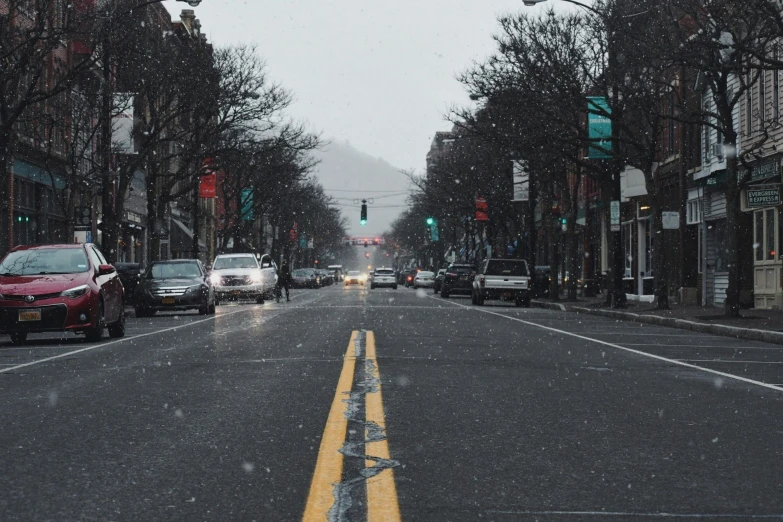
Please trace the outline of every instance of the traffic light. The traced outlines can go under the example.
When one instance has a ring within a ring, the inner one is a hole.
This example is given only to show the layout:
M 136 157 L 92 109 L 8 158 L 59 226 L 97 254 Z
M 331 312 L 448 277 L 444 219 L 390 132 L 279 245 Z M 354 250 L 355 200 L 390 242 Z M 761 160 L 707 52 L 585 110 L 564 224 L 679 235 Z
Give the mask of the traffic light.
M 567 232 L 567 218 L 565 217 L 561 217 L 560 219 L 562 231 L 565 232 Z
M 429 216 L 431 217 L 427 217 L 426 222 L 426 223 L 428 226 L 432 226 L 434 223 L 435 222 L 433 217 Z
M 361 210 L 360 223 L 362 225 L 366 225 L 367 223 L 367 204 L 363 202 L 361 206 Z
M 371 253 L 367 252 L 365 253 L 365 257 L 369 259 L 370 258 L 370 254 Z

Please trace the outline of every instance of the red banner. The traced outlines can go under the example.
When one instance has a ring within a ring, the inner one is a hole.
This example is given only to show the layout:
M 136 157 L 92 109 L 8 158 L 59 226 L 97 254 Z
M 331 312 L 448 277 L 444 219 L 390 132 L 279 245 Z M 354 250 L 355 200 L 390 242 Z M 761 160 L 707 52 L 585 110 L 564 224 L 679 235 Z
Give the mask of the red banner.
M 487 215 L 488 205 L 486 200 L 484 197 L 478 196 L 475 200 L 476 211 L 475 216 L 475 221 L 488 221 L 488 213 Z
M 216 198 L 216 182 L 217 182 L 215 173 L 212 173 L 200 176 L 199 197 L 202 198 L 212 199 Z

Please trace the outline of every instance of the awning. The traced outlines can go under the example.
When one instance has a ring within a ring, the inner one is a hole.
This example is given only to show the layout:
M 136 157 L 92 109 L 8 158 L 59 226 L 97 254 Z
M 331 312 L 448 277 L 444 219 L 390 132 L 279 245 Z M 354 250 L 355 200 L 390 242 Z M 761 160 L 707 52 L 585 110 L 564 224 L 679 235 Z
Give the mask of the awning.
M 694 180 L 695 185 L 698 187 L 717 187 L 725 185 L 727 178 L 727 172 L 726 169 L 714 172 L 707 176 Z
M 192 249 L 193 231 L 180 221 L 172 217 L 170 220 L 173 226 L 171 227 L 170 234 L 170 251 L 191 251 Z M 199 252 L 203 252 L 206 253 L 206 246 L 203 241 L 199 239 Z

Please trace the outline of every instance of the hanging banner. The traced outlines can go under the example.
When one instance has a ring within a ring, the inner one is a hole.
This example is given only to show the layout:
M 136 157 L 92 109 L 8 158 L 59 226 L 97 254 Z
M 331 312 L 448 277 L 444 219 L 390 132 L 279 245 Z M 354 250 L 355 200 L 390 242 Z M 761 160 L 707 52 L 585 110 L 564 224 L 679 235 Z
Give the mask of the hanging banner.
M 620 231 L 620 201 L 610 201 L 610 224 L 612 232 L 616 232 Z
M 529 175 L 526 171 L 526 166 L 523 162 L 517 161 L 513 161 L 513 184 L 514 190 L 513 201 L 517 201 L 522 202 L 529 201 Z
M 215 172 L 211 174 L 207 174 L 200 177 L 199 192 L 199 197 L 207 199 L 216 199 L 216 183 L 217 181 Z
M 475 221 L 488 221 L 488 212 L 487 214 L 488 206 L 487 201 L 484 197 L 478 196 L 475 200 L 476 211 L 475 214 Z
M 112 152 L 116 154 L 135 154 L 134 135 L 134 104 L 135 98 L 133 94 L 129 93 L 116 93 L 114 96 L 114 108 L 115 114 L 112 118 Z
M 591 144 L 588 149 L 588 159 L 607 159 L 611 158 L 612 142 L 612 122 L 610 117 L 611 113 L 611 109 L 605 97 L 588 97 L 588 135 Z
M 249 221 L 253 221 L 253 189 L 247 188 L 243 190 L 241 195 L 242 209 L 242 220 Z

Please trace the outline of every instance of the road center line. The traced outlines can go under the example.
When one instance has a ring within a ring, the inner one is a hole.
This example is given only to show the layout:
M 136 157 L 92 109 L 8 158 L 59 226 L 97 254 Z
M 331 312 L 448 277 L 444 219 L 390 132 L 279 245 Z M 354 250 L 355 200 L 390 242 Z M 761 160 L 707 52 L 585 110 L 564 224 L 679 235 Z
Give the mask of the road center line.
M 645 357 L 692 369 L 751 384 L 776 391 L 783 392 L 783 387 L 770 384 L 740 376 L 715 370 L 665 357 L 626 347 L 605 341 L 566 331 L 513 317 L 508 316 L 500 313 L 482 309 L 474 306 L 468 306 L 458 303 L 447 301 L 449 304 L 467 309 L 496 316 L 545 330 L 591 342 L 614 348 Z
M 366 359 L 370 373 L 369 377 L 376 383 L 376 390 L 366 394 L 365 404 L 366 418 L 368 425 L 374 424 L 383 435 L 379 440 L 372 440 L 369 432 L 365 435 L 367 440 L 365 454 L 390 462 L 391 458 L 386 433 L 385 415 L 383 406 L 380 374 L 377 360 L 374 333 L 368 330 L 366 341 Z M 367 522 L 399 522 L 401 518 L 394 476 L 394 471 L 392 467 L 388 467 L 376 475 L 367 479 Z M 365 468 L 373 468 L 378 464 L 375 460 L 365 460 Z
M 326 521 L 328 513 L 334 502 L 334 485 L 340 482 L 342 478 L 343 462 L 343 455 L 340 451 L 346 438 L 348 420 L 344 413 L 345 407 L 344 399 L 348 397 L 352 388 L 356 361 L 355 342 L 359 332 L 354 331 L 351 336 L 345 356 L 343 366 L 325 427 L 311 484 L 303 518 L 303 522 Z

